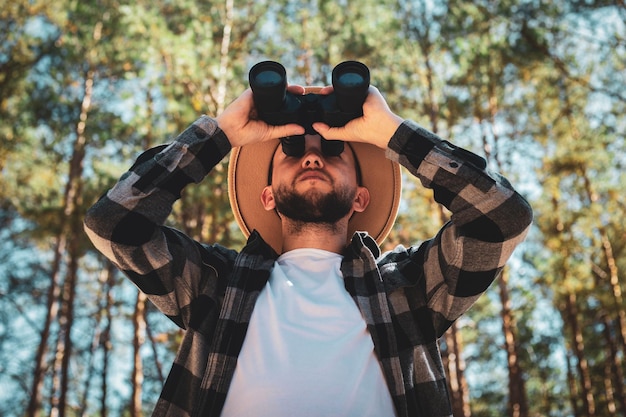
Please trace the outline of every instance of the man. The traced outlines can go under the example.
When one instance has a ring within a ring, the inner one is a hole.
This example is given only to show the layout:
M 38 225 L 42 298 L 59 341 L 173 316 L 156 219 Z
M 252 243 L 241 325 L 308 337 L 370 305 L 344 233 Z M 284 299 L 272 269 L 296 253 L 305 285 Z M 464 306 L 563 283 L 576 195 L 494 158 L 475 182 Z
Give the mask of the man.
M 248 89 L 216 119 L 203 116 L 168 146 L 145 152 L 120 180 L 86 215 L 86 230 L 96 247 L 126 273 L 157 307 L 187 332 L 153 415 L 158 416 L 450 416 L 452 412 L 437 339 L 486 290 L 525 235 L 533 217 L 528 203 L 500 176 L 487 173 L 484 160 L 393 114 L 377 89 L 371 86 L 360 117 L 337 129 L 316 122 L 313 127 L 323 138 L 346 141 L 340 155 L 325 151 L 320 135 L 306 135 L 304 152 L 288 155 L 276 139 L 305 134 L 299 125 L 270 126 L 254 118 L 252 94 Z M 241 252 L 197 242 L 163 225 L 182 189 L 191 182 L 199 182 L 233 148 L 229 169 L 229 193 L 237 221 L 250 240 Z M 398 163 L 402 164 L 452 212 L 451 221 L 433 238 L 410 248 L 400 247 L 382 256 L 378 247 L 394 221 L 399 199 Z M 291 85 L 289 92 L 303 94 L 305 88 Z M 326 95 L 332 86 L 317 92 Z

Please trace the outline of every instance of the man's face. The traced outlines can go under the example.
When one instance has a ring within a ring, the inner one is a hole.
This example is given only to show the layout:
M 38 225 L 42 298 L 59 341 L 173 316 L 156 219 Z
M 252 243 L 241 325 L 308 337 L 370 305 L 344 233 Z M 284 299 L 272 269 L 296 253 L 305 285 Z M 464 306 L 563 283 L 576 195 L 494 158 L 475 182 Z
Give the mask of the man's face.
M 364 188 L 358 186 L 354 156 L 350 147 L 346 145 L 344 152 L 337 156 L 325 156 L 321 148 L 321 139 L 319 135 L 306 135 L 304 156 L 299 157 L 285 155 L 280 145 L 275 153 L 273 159 L 272 184 L 265 189 L 263 198 L 266 209 L 275 209 L 282 215 L 290 219 L 301 222 L 323 224 L 334 224 L 339 220 L 352 214 L 353 210 L 360 211 L 364 210 L 362 196 Z M 369 201 L 369 193 L 366 200 Z

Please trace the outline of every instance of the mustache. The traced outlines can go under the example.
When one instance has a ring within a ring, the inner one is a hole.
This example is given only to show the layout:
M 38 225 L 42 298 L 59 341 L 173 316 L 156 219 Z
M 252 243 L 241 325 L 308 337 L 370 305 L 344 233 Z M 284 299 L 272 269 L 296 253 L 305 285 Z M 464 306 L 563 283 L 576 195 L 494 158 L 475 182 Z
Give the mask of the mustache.
M 299 181 L 303 179 L 305 177 L 314 174 L 314 175 L 322 177 L 324 180 L 333 183 L 332 179 L 329 174 L 322 169 L 314 168 L 306 168 L 301 172 L 297 174 L 294 180 L 294 183 Z

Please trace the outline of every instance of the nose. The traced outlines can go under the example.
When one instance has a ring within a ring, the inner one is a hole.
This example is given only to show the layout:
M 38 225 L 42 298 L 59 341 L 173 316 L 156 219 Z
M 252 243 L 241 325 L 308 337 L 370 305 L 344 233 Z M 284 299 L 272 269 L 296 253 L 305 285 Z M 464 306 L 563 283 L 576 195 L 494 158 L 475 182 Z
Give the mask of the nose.
M 311 169 L 312 168 L 321 168 L 324 166 L 322 157 L 319 152 L 314 150 L 311 150 L 306 152 L 302 160 L 302 167 Z
M 311 169 L 314 168 L 323 168 L 324 162 L 322 155 L 321 146 L 321 138 L 317 135 L 307 135 L 305 143 L 305 153 L 302 159 L 302 167 Z

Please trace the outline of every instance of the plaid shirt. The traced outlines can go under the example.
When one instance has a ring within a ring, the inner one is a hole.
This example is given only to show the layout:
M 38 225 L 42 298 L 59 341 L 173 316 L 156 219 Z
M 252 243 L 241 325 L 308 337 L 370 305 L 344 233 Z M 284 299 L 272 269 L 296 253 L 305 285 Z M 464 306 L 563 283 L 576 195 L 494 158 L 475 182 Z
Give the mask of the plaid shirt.
M 341 268 L 346 288 L 358 306 L 366 323 L 397 411 L 398 416 L 450 416 L 452 412 L 444 370 L 437 341 L 455 320 L 468 309 L 498 275 L 514 249 L 523 239 L 532 220 L 531 207 L 501 176 L 486 173 L 484 159 L 455 147 L 411 122 L 404 122 L 390 141 L 387 157 L 403 165 L 434 193 L 434 199 L 452 211 L 451 219 L 434 238 L 412 247 L 399 247 L 382 255 L 374 240 L 365 233 L 356 233 L 345 249 Z M 277 254 L 254 232 L 242 252 L 194 241 L 179 231 L 163 226 L 173 204 L 188 183 L 201 181 L 230 150 L 230 143 L 213 119 L 203 116 L 168 145 L 145 152 L 115 186 L 90 209 L 85 220 L 86 231 L 96 247 L 132 280 L 164 314 L 186 331 L 172 368 L 152 416 L 219 416 L 225 400 L 257 296 L 268 280 Z

